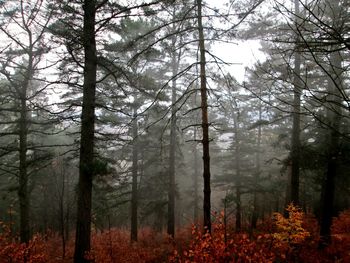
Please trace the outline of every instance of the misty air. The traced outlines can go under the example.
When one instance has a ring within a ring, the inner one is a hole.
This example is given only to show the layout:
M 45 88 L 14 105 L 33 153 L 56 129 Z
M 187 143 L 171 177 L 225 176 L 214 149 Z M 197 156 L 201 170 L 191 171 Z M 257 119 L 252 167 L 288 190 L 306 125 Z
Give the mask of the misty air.
M 0 3 L 0 263 L 155 263 L 304 262 L 317 263 L 350 262 L 350 111 L 348 63 L 350 48 L 350 2 L 342 0 L 60 0 L 7 0 Z

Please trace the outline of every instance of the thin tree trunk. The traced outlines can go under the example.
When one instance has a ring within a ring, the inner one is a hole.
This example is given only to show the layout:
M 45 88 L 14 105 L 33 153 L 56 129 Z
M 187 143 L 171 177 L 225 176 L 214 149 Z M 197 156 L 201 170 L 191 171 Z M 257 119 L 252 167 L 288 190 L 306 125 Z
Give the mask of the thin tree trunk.
M 291 184 L 292 172 L 292 167 L 291 163 L 288 163 L 286 169 L 286 173 L 287 179 L 286 188 L 284 204 L 284 208 L 283 211 L 284 217 L 288 217 L 289 215 L 288 211 L 285 208 L 290 204 L 291 196 Z
M 60 227 L 62 246 L 62 258 L 65 258 L 66 250 L 66 245 L 65 226 L 64 206 L 65 185 L 65 173 L 63 165 L 65 164 L 61 163 L 61 160 L 58 160 L 58 163 L 60 167 L 60 175 L 62 176 L 61 181 L 62 179 L 61 186 L 61 192 L 59 198 L 59 205 L 60 223 Z
M 328 91 L 330 95 L 329 101 L 334 102 L 328 104 L 327 117 L 330 129 L 327 140 L 327 151 L 328 161 L 324 181 L 322 186 L 321 209 L 320 232 L 320 247 L 324 247 L 331 243 L 331 229 L 334 206 L 335 192 L 335 182 L 337 175 L 337 166 L 339 155 L 339 131 L 341 119 L 341 98 L 340 89 L 342 89 L 342 58 L 340 53 L 337 51 L 330 54 L 330 71 L 332 78 L 328 80 L 329 84 Z
M 24 81 L 20 91 L 20 105 L 19 134 L 19 187 L 18 192 L 20 207 L 20 239 L 22 243 L 28 243 L 30 239 L 30 194 L 28 188 L 27 158 L 28 121 L 27 94 L 30 85 L 33 73 L 33 60 L 32 41 L 32 37 L 30 32 L 28 32 L 29 38 L 30 47 L 28 51 L 28 64 Z
M 2 19 L 1 26 L 1 30 L 6 37 L 2 40 L 6 42 L 6 38 L 12 43 L 2 50 L 2 55 L 10 55 L 2 64 L 2 73 L 8 80 L 15 92 L 16 99 L 19 107 L 18 108 L 19 117 L 16 121 L 18 131 L 18 153 L 19 157 L 18 172 L 18 187 L 17 191 L 19 204 L 19 227 L 20 241 L 27 244 L 31 237 L 30 220 L 30 195 L 31 191 L 28 187 L 29 182 L 27 153 L 28 149 L 28 140 L 30 120 L 30 116 L 29 97 L 34 98 L 37 94 L 30 94 L 33 77 L 35 72 L 39 70 L 38 65 L 43 50 L 40 44 L 46 30 L 47 21 L 41 21 L 41 29 L 35 26 L 39 17 L 41 17 L 41 0 L 31 1 L 17 0 L 7 6 L 4 4 L 11 1 L 2 1 L 2 9 L 5 13 L 1 14 L 9 19 Z M 17 24 L 19 31 L 17 32 L 13 31 L 13 24 Z M 13 69 L 5 69 L 9 67 Z M 21 57 L 21 60 L 16 59 Z
M 27 117 L 26 94 L 26 86 L 24 88 L 21 100 L 21 113 L 19 127 L 19 162 L 19 188 L 18 192 L 20 207 L 20 239 L 22 243 L 28 243 L 30 239 L 29 214 L 29 204 L 30 206 L 29 198 L 28 185 L 27 162 L 27 155 L 26 157 L 27 149 L 27 134 L 28 130 L 27 125 Z
M 198 202 L 199 204 L 198 185 L 199 174 L 198 167 L 198 158 L 197 145 L 195 142 L 194 147 L 194 175 L 193 173 L 194 178 L 193 182 L 194 186 L 193 185 L 194 189 L 194 222 L 198 222 L 199 216 L 199 211 Z M 195 126 L 194 129 L 194 139 L 196 143 L 197 137 L 197 130 Z
M 138 134 L 137 113 L 137 108 L 135 105 L 134 109 L 133 118 L 132 130 L 133 134 L 133 138 L 132 167 L 132 187 L 131 208 L 131 241 L 137 241 L 138 239 L 138 151 L 137 138 Z
M 251 229 L 255 229 L 256 228 L 259 214 L 258 213 L 258 195 L 257 190 L 260 174 L 260 161 L 261 141 L 261 125 L 258 126 L 258 131 L 256 155 L 256 168 L 254 180 L 254 184 L 253 203 L 253 209 L 251 225 Z M 259 121 L 261 121 L 262 113 L 261 104 L 261 100 L 259 100 L 259 106 L 258 104 L 259 110 Z
M 70 221 L 70 212 L 69 195 L 69 175 L 67 178 L 67 183 L 66 181 L 67 186 L 66 195 L 66 206 L 65 211 L 66 209 L 65 218 L 65 234 L 66 240 L 69 240 L 69 235 L 70 225 L 69 227 Z
M 335 184 L 338 172 L 337 169 L 339 155 L 341 154 L 339 147 L 340 134 L 339 134 L 342 115 L 342 109 L 340 105 L 342 104 L 342 93 L 344 90 L 342 73 L 343 73 L 342 63 L 343 59 L 340 52 L 334 50 L 329 53 L 328 70 L 329 75 L 328 84 L 328 96 L 326 105 L 327 110 L 328 134 L 326 138 L 327 147 L 326 154 L 328 163 L 327 164 L 321 192 L 321 206 L 320 229 L 320 240 L 319 244 L 320 248 L 328 246 L 331 242 L 331 232 L 332 218 L 334 214 Z M 329 1 L 326 11 L 331 17 L 335 24 L 334 27 L 339 28 L 344 25 L 339 24 L 340 20 L 335 16 L 341 13 L 341 6 L 339 1 Z M 332 48 L 337 49 L 337 46 Z
M 241 205 L 241 182 L 240 184 L 241 176 L 240 151 L 240 138 L 239 134 L 238 117 L 235 112 L 234 115 L 234 124 L 235 144 L 235 158 L 236 178 L 236 201 L 235 199 L 236 205 L 236 230 L 237 232 L 241 231 L 242 224 L 241 223 L 242 216 Z
M 205 46 L 203 29 L 202 18 L 202 0 L 197 0 L 198 29 L 199 33 L 200 64 L 200 86 L 201 100 L 202 122 L 202 129 L 203 137 L 202 135 L 203 155 L 203 165 L 204 195 L 203 209 L 204 215 L 204 225 L 205 231 L 211 232 L 211 197 L 210 174 L 210 165 L 209 142 L 209 133 L 208 110 L 208 105 L 206 79 L 206 69 Z
M 297 34 L 296 39 L 296 47 L 294 61 L 294 78 L 293 83 L 294 87 L 293 92 L 294 96 L 293 105 L 293 125 L 292 130 L 291 153 L 291 196 L 289 201 L 295 205 L 299 205 L 299 190 L 300 150 L 300 104 L 302 84 L 300 72 L 301 64 L 301 56 L 298 45 L 300 41 L 300 38 Z M 296 26 L 298 26 L 299 14 L 300 14 L 299 7 L 299 0 L 294 0 L 296 21 Z
M 78 198 L 77 209 L 76 239 L 74 257 L 74 263 L 90 262 L 83 256 L 90 251 L 91 225 L 91 212 L 92 186 L 94 166 L 94 134 L 95 112 L 96 73 L 97 67 L 95 32 L 95 15 L 96 9 L 95 0 L 85 0 L 83 5 L 84 11 L 83 42 L 85 60 L 84 71 L 83 96 L 81 123 L 80 157 L 79 168 Z
M 241 200 L 241 189 L 240 182 L 238 182 L 236 186 L 236 220 L 236 224 L 235 222 L 236 228 L 236 232 L 240 232 L 242 228 L 242 217 Z
M 194 211 L 194 215 L 193 213 L 194 218 L 194 222 L 197 223 L 199 222 L 199 157 L 197 145 L 198 136 L 197 133 L 197 128 L 195 125 L 193 128 L 194 146 L 193 144 L 194 158 L 193 181 L 194 197 L 194 201 L 193 199 L 194 205 L 193 207 Z M 195 94 L 194 99 L 194 103 L 196 107 L 199 105 L 198 97 L 196 93 Z M 199 121 L 199 115 L 196 115 L 195 119 L 197 124 Z M 199 83 L 197 79 L 196 82 L 196 89 L 198 89 Z M 198 75 L 198 65 L 196 65 L 196 71 Z M 198 53 L 197 55 L 197 60 L 198 58 Z
M 168 215 L 167 234 L 174 238 L 175 232 L 175 205 L 176 183 L 175 177 L 176 147 L 176 111 L 177 111 L 175 106 L 176 102 L 176 76 L 178 72 L 178 63 L 179 59 L 178 59 L 176 51 L 172 51 L 172 97 L 171 95 L 172 103 L 171 115 L 170 134 L 170 141 L 169 164 L 169 178 L 168 201 Z M 172 43 L 172 47 L 175 47 L 176 40 L 173 36 Z M 175 31 L 175 28 L 172 29 Z

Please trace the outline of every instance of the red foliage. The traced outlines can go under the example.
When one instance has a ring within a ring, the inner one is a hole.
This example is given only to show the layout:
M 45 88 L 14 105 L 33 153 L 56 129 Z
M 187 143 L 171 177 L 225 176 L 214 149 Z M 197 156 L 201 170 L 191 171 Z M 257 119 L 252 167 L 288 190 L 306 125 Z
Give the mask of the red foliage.
M 130 233 L 126 230 L 121 230 L 113 229 L 97 235 L 93 235 L 92 244 L 93 250 L 89 253 L 88 257 L 94 261 L 99 263 L 128 262 L 164 262 L 167 256 L 168 251 L 170 251 L 170 242 L 164 241 L 164 237 L 158 235 L 153 231 L 147 228 L 141 230 L 139 236 L 139 242 L 132 244 L 130 242 Z
M 204 234 L 194 226 L 192 230 L 192 238 L 188 249 L 182 252 L 176 249 L 169 259 L 170 262 L 184 263 L 193 262 L 283 262 L 328 263 L 335 262 L 350 262 L 350 234 L 348 230 L 350 219 L 350 213 L 344 213 L 338 218 L 334 220 L 333 229 L 341 229 L 341 234 L 333 234 L 333 243 L 325 250 L 318 249 L 319 238 L 317 222 L 313 216 L 309 215 L 305 215 L 299 210 L 294 207 L 289 207 L 289 217 L 285 218 L 281 215 L 262 223 L 257 232 L 260 233 L 253 235 L 250 240 L 246 234 L 226 233 L 226 243 L 225 240 L 225 227 L 222 220 L 223 214 L 213 224 L 213 228 L 212 235 Z
M 212 235 L 207 232 L 203 233 L 197 226 L 192 226 L 192 238 L 188 249 L 180 253 L 177 249 L 169 258 L 169 262 L 187 263 L 192 262 L 204 263 L 229 262 L 273 262 L 274 256 L 270 250 L 271 242 L 267 242 L 261 235 L 255 241 L 250 240 L 246 234 L 240 234 L 228 233 L 227 226 L 225 231 L 225 225 L 223 221 L 224 216 L 222 213 L 213 224 Z
M 141 230 L 139 235 L 141 240 L 137 243 L 131 244 L 129 239 L 130 235 L 127 230 L 114 229 L 100 233 L 94 233 L 92 237 L 92 245 L 93 249 L 86 255 L 92 262 L 101 263 L 128 262 L 138 262 L 142 263 L 151 262 L 166 262 L 168 255 L 173 248 L 172 241 L 164 235 L 158 234 L 147 228 Z M 13 241 L 5 227 L 3 232 L 0 236 L 0 263 L 55 263 L 72 262 L 74 250 L 74 243 L 69 241 L 66 249 L 65 258 L 63 258 L 62 253 L 61 241 L 59 237 L 54 235 L 45 240 L 43 236 L 35 235 L 28 245 L 18 243 Z
M 36 234 L 28 244 L 13 242 L 11 234 L 10 227 L 6 225 L 1 222 L 0 227 L 2 228 L 2 232 L 0 235 L 0 263 L 18 263 L 22 262 L 33 263 L 44 263 L 48 261 L 47 255 L 45 253 L 44 245 L 44 241 L 42 237 Z
M 254 262 L 309 262 L 315 263 L 350 262 L 350 211 L 343 212 L 339 217 L 334 219 L 334 223 L 332 227 L 332 244 L 324 250 L 318 250 L 318 242 L 319 238 L 316 220 L 310 216 L 304 216 L 299 210 L 293 210 L 294 215 L 288 218 L 284 218 L 280 215 L 266 224 L 250 237 L 243 233 L 234 233 L 232 225 L 224 225 L 224 214 L 219 215 L 213 225 L 212 234 L 202 232 L 200 227 L 183 228 L 178 231 L 175 240 L 170 238 L 166 235 L 155 232 L 148 228 L 141 229 L 139 233 L 139 242 L 130 244 L 130 235 L 128 230 L 114 229 L 100 233 L 93 233 L 92 242 L 92 249 L 87 255 L 93 262 L 100 263 L 128 262 L 132 263 L 161 262 L 185 263 L 194 262 L 202 263 Z M 73 240 L 68 241 L 64 259 L 62 251 L 61 240 L 59 236 L 53 234 L 44 236 L 35 235 L 28 245 L 18 243 L 12 236 L 9 226 L 0 223 L 1 228 L 0 237 L 0 263 L 65 263 L 72 262 L 74 246 Z M 287 236 L 290 231 L 291 236 Z
M 331 246 L 326 249 L 326 253 L 333 255 L 333 258 L 342 260 L 342 262 L 350 262 L 350 210 L 344 210 L 338 217 L 333 219 L 332 230 L 332 242 Z
M 339 234 L 350 233 L 350 210 L 345 210 L 336 218 L 333 219 L 332 232 L 332 234 Z

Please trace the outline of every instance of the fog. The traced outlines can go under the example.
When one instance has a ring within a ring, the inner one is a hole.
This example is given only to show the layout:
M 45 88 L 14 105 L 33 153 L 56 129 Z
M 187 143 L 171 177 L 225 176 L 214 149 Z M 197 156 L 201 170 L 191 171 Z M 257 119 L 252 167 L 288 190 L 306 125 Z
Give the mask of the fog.
M 321 258 L 318 248 L 330 247 L 338 235 L 348 234 L 339 231 L 339 222 L 350 204 L 349 149 L 348 31 L 349 17 L 347 1 L 219 1 L 113 1 L 84 1 L 18 0 L 1 2 L 0 7 L 0 171 L 0 249 L 18 245 L 18 251 L 29 248 L 36 237 L 48 240 L 47 246 L 58 247 L 56 253 L 40 248 L 44 262 L 106 262 L 143 262 L 131 257 L 124 260 L 112 243 L 137 256 L 150 244 L 162 247 L 159 251 L 152 247 L 149 262 L 241 262 L 230 245 L 247 238 L 261 249 L 257 258 L 280 260 L 288 258 L 287 262 L 307 261 L 302 249 L 307 250 L 306 242 L 316 245 L 308 250 Z M 190 233 L 216 251 L 215 245 L 222 241 L 227 261 L 219 261 L 220 255 L 199 249 Z M 297 240 L 281 224 L 302 214 L 310 221 L 295 220 Z M 31 256 L 14 256 L 4 249 L 0 257 L 15 259 L 7 262 L 27 262 Z M 106 233 L 117 238 L 107 246 L 102 241 Z M 274 246 L 259 243 L 263 234 Z M 224 230 L 224 240 L 215 237 Z M 213 238 L 208 241 L 202 232 Z M 208 255 L 200 260 L 197 255 Z M 282 236 L 287 231 L 287 240 Z

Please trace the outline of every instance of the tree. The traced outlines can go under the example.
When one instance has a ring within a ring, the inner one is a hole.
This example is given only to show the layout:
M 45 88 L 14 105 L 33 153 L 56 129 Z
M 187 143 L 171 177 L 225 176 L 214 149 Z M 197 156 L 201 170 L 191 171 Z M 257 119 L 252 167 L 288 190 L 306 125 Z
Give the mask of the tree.
M 235 160 L 236 180 L 235 192 L 236 213 L 236 231 L 241 231 L 242 225 L 242 217 L 241 196 L 241 177 L 242 179 L 241 172 L 241 160 L 240 162 L 241 156 L 241 142 L 239 130 L 239 111 L 235 113 L 233 113 L 234 120 L 234 124 L 233 128 L 234 132 L 234 136 L 235 140 L 234 139 L 235 156 Z
M 40 106 L 36 101 L 43 93 L 47 86 L 42 86 L 42 79 L 36 79 L 41 68 L 40 63 L 43 55 L 48 52 L 48 48 L 46 40 L 46 31 L 51 18 L 51 13 L 46 11 L 43 0 L 38 0 L 33 2 L 21 0 L 20 2 L 10 1 L 1 4 L 2 14 L 0 29 L 6 39 L 6 46 L 2 49 L 1 67 L 0 72 L 6 79 L 8 83 L 8 95 L 12 100 L 12 105 L 8 108 L 1 109 L 14 113 L 15 121 L 11 120 L 1 124 L 15 124 L 17 127 L 15 131 L 3 133 L 2 136 L 7 135 L 16 135 L 18 138 L 18 146 L 14 146 L 18 153 L 19 158 L 18 173 L 18 194 L 20 209 L 20 236 L 21 242 L 28 243 L 30 239 L 30 190 L 28 189 L 29 181 L 29 169 L 28 150 L 34 151 L 34 147 L 29 140 L 29 135 L 34 132 L 33 124 L 38 124 L 45 125 L 37 120 L 34 120 L 35 112 Z M 7 153 L 12 151 L 12 147 L 8 149 L 4 148 Z
M 299 162 L 300 154 L 300 109 L 302 88 L 301 71 L 301 56 L 300 51 L 297 45 L 294 55 L 293 83 L 293 108 L 292 113 L 293 123 L 292 128 L 291 151 L 291 191 L 290 201 L 295 205 L 299 205 L 299 186 L 300 160 Z M 299 5 L 299 0 L 294 0 L 295 12 L 295 24 L 298 28 L 298 21 L 300 16 Z M 295 42 L 299 43 L 300 39 L 297 33 Z
M 327 120 L 330 128 L 326 139 L 327 145 L 327 153 L 326 151 L 327 161 L 325 175 L 322 187 L 321 206 L 321 219 L 320 224 L 321 246 L 328 245 L 331 240 L 331 230 L 332 220 L 334 213 L 335 187 L 336 178 L 338 177 L 340 145 L 340 138 L 339 134 L 342 112 L 340 105 L 342 103 L 340 91 L 343 84 L 343 79 L 342 75 L 343 71 L 342 66 L 342 57 L 339 51 L 333 51 L 330 55 L 330 73 L 332 78 L 328 80 L 328 88 L 331 104 L 327 111 Z
M 324 79 L 328 86 L 320 85 L 317 89 L 313 89 L 312 86 L 304 81 L 308 85 L 307 90 L 312 94 L 311 107 L 305 106 L 306 111 L 310 114 L 327 130 L 325 139 L 326 145 L 325 153 L 327 166 L 324 169 L 324 177 L 322 185 L 321 198 L 321 208 L 320 229 L 321 239 L 320 246 L 324 246 L 330 243 L 330 228 L 334 211 L 335 190 L 336 186 L 336 179 L 339 175 L 339 155 L 340 149 L 339 142 L 342 136 L 346 136 L 342 131 L 340 123 L 344 116 L 342 113 L 343 103 L 348 100 L 348 97 L 343 84 L 342 51 L 348 49 L 342 38 L 347 31 L 341 26 L 347 21 L 346 12 L 340 9 L 340 2 L 335 3 L 331 1 L 320 1 L 317 6 L 313 3 L 304 4 L 302 1 L 297 1 L 296 4 L 302 3 L 305 14 L 301 19 L 297 8 L 293 15 L 301 21 L 294 31 L 297 35 L 297 43 L 299 51 L 304 51 L 312 62 L 315 69 L 319 71 L 318 79 Z M 318 108 L 324 109 L 322 113 Z M 324 111 L 326 116 L 321 115 Z
M 74 262 L 90 262 L 86 258 L 86 252 L 90 251 L 91 221 L 91 210 L 92 184 L 94 169 L 94 134 L 95 112 L 95 103 L 97 60 L 96 51 L 95 28 L 96 4 L 96 0 L 85 0 L 83 5 L 84 15 L 83 33 L 82 38 L 82 43 L 84 50 L 84 72 L 83 95 L 81 122 L 80 155 L 79 168 L 78 197 L 77 213 L 76 236 L 74 258 Z
M 170 132 L 169 165 L 169 178 L 168 201 L 168 225 L 167 232 L 170 236 L 174 237 L 175 231 L 175 202 L 176 182 L 175 175 L 176 173 L 175 168 L 175 164 L 176 156 L 175 158 L 176 148 L 176 115 L 177 111 L 176 106 L 176 79 L 177 77 L 181 54 L 178 55 L 174 49 L 171 53 L 172 80 L 172 85 L 171 101 L 172 105 L 170 127 Z M 176 39 L 174 36 L 172 39 L 172 45 L 174 48 L 176 43 Z M 175 17 L 175 7 L 172 15 Z M 173 24 L 173 29 L 175 32 L 175 24 Z
M 199 160 L 197 145 L 197 141 L 196 143 L 197 137 L 197 130 L 198 129 L 194 128 L 194 139 L 195 143 L 193 147 L 194 151 L 194 155 L 193 166 L 194 166 L 193 173 L 193 181 L 194 197 L 193 204 L 194 202 L 193 209 L 193 218 L 195 222 L 198 222 L 199 218 L 199 209 L 198 205 L 199 199 L 199 192 L 198 194 L 199 186 L 198 178 L 199 176 L 199 170 L 198 168 L 199 162 L 198 158 Z
M 176 190 L 176 157 L 177 135 L 177 113 L 178 109 L 177 88 L 177 80 L 180 76 L 178 75 L 183 51 L 181 47 L 185 41 L 182 33 L 185 29 L 188 24 L 185 20 L 180 23 L 173 23 L 170 31 L 169 35 L 176 34 L 176 35 L 171 36 L 171 44 L 169 48 L 170 63 L 171 73 L 171 104 L 170 129 L 170 136 L 169 159 L 169 177 L 168 200 L 168 224 L 167 233 L 174 238 L 175 232 Z M 172 20 L 177 20 L 179 16 L 182 16 L 182 14 L 188 12 L 188 6 L 184 2 L 181 7 L 174 5 L 172 8 Z M 180 46 L 180 49 L 175 47 Z
M 205 40 L 203 31 L 202 14 L 202 0 L 197 0 L 197 11 L 199 43 L 200 57 L 199 61 L 200 67 L 200 87 L 201 101 L 202 123 L 202 134 L 203 156 L 203 163 L 204 197 L 203 204 L 204 222 L 204 226 L 206 231 L 211 232 L 211 197 L 210 174 L 210 164 L 209 141 L 209 130 L 208 111 L 208 107 L 206 75 L 206 60 L 205 55 L 206 51 L 205 46 Z
M 253 204 L 253 209 L 251 221 L 251 226 L 252 230 L 256 228 L 257 227 L 257 223 L 259 216 L 258 194 L 258 185 L 260 177 L 261 169 L 261 147 L 262 125 L 258 125 L 257 129 L 258 129 L 256 148 L 256 157 L 255 155 L 256 161 L 256 169 L 254 177 Z M 258 123 L 262 123 L 262 103 L 260 99 L 258 102 Z
M 134 113 L 133 111 L 132 133 L 133 137 L 132 154 L 132 192 L 131 203 L 132 201 L 131 208 L 131 240 L 133 241 L 137 241 L 138 231 L 138 154 L 138 132 L 137 111 L 137 107 L 135 102 Z

